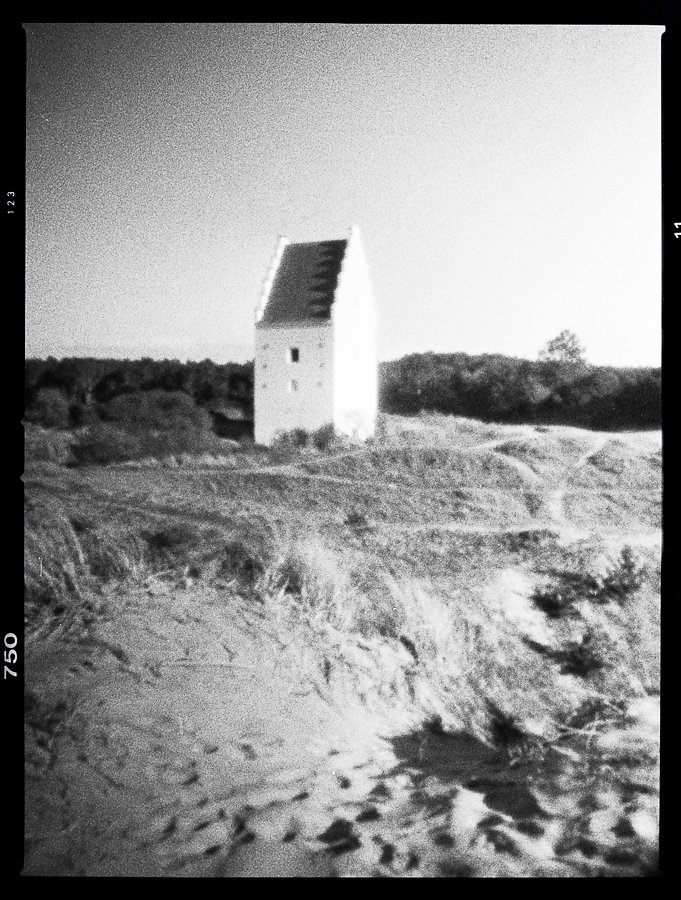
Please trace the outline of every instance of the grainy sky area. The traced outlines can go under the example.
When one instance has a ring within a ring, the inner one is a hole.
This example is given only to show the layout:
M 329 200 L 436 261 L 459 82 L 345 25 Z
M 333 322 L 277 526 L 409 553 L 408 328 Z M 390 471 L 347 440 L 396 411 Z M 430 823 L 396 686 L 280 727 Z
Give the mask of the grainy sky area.
M 412 352 L 498 353 L 535 359 L 541 346 L 565 327 L 577 333 L 595 364 L 658 365 L 660 354 L 660 26 L 474 26 L 235 24 L 27 24 L 27 238 L 26 355 L 252 359 L 254 311 L 279 233 L 295 241 L 343 237 L 354 222 L 363 232 L 379 313 L 379 358 L 390 359 Z

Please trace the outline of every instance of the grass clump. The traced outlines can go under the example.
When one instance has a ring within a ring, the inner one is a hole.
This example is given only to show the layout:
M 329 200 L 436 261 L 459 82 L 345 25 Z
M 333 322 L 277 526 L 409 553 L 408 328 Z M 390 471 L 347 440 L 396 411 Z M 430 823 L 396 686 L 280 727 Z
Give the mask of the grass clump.
M 600 597 L 601 586 L 597 578 L 588 574 L 560 573 L 556 583 L 551 585 L 539 588 L 534 592 L 531 599 L 534 603 L 548 618 L 557 619 L 566 616 L 575 615 L 575 604 L 585 599 L 596 600 Z
M 324 545 L 315 535 L 311 534 L 296 538 L 286 537 L 273 554 L 272 561 L 259 581 L 260 591 L 264 599 L 270 599 L 315 628 L 331 626 L 340 629 L 348 629 L 352 616 L 354 594 L 348 569 L 341 562 L 337 554 Z
M 61 507 L 51 505 L 28 507 L 25 517 L 24 540 L 24 586 L 26 623 L 31 628 L 52 619 L 58 625 L 84 624 L 98 604 L 97 595 L 103 583 L 115 578 L 127 577 L 144 569 L 144 544 L 132 530 L 122 531 L 107 524 L 96 524 L 85 516 L 68 515 Z
M 171 564 L 175 562 L 186 562 L 189 555 L 200 545 L 201 537 L 201 532 L 197 527 L 183 523 L 169 525 L 152 531 L 142 530 L 142 537 L 147 544 L 152 561 L 167 564 Z
M 240 539 L 227 541 L 222 550 L 216 574 L 220 578 L 235 580 L 247 586 L 254 586 L 263 575 L 265 570 L 265 566 L 263 561 L 256 552 L 255 552 Z
M 174 572 L 182 568 L 189 577 L 199 577 L 205 564 L 218 558 L 225 562 L 224 551 L 224 535 L 221 529 L 200 527 L 192 523 L 177 522 L 158 529 L 141 531 L 141 536 L 145 543 L 145 559 L 153 570 L 161 570 Z
M 367 518 L 361 511 L 352 508 L 345 519 L 344 524 L 349 527 L 359 530 L 365 530 L 370 527 Z
M 588 697 L 579 704 L 577 708 L 566 717 L 564 725 L 566 729 L 579 731 L 612 722 L 622 726 L 629 724 L 633 720 L 627 711 L 628 705 L 626 699 L 618 698 L 611 699 L 599 695 Z
M 519 639 L 515 626 L 493 605 L 472 603 L 462 592 L 448 592 L 428 581 L 390 572 L 376 559 L 369 564 L 364 550 L 350 557 L 332 550 L 316 536 L 299 537 L 281 548 L 257 585 L 264 601 L 293 616 L 298 623 L 311 628 L 315 636 L 306 637 L 306 646 L 318 659 L 320 672 L 324 658 L 347 657 L 348 662 L 356 660 L 357 646 L 366 640 L 382 660 L 381 647 L 390 648 L 390 659 L 398 658 L 409 683 L 416 679 L 449 727 L 465 728 L 487 742 L 512 745 L 513 727 L 518 729 L 518 746 L 527 747 L 531 738 L 524 723 L 535 718 L 552 721 L 557 710 L 564 715 L 570 702 L 559 695 L 557 667 L 550 666 Z M 353 691 L 356 679 L 349 674 L 348 690 Z M 394 658 L 398 645 L 404 652 Z
M 57 501 L 52 500 L 47 503 L 28 505 L 25 515 L 24 550 L 24 580 L 26 625 L 37 627 L 49 620 L 55 625 L 83 624 L 102 603 L 101 592 L 106 583 L 145 576 L 153 572 L 191 567 L 216 554 L 216 549 L 224 536 L 216 529 L 199 529 L 196 525 L 179 523 L 152 529 L 140 529 L 126 522 L 98 519 L 95 513 L 71 512 Z
M 561 672 L 583 678 L 587 678 L 591 675 L 603 669 L 606 664 L 602 647 L 599 646 L 594 633 L 588 630 L 579 641 L 569 641 L 558 651 L 553 654 L 554 658 L 561 664 Z
M 271 449 L 276 452 L 285 453 L 301 449 L 307 447 L 310 443 L 311 437 L 309 432 L 305 428 L 297 427 L 289 430 L 280 430 L 275 435 L 271 445 Z
M 640 564 L 632 548 L 625 544 L 616 563 L 601 577 L 586 573 L 560 573 L 556 582 L 549 586 L 538 588 L 531 597 L 534 604 L 551 620 L 575 615 L 575 604 L 585 600 L 597 604 L 606 604 L 612 600 L 621 605 L 628 603 L 643 585 L 647 574 L 646 568 Z
M 600 593 L 603 600 L 613 599 L 620 604 L 627 603 L 642 587 L 647 573 L 645 567 L 639 564 L 639 560 L 630 546 L 625 545 L 622 549 L 619 557 L 615 565 L 611 567 L 603 578 Z

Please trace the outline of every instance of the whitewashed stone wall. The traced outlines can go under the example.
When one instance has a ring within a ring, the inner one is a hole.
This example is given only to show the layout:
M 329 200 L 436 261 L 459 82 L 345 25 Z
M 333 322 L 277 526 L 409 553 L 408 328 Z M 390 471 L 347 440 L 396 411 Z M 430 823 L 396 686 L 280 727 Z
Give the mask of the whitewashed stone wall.
M 376 313 L 369 273 L 359 230 L 353 228 L 339 277 L 335 301 L 331 311 L 334 331 L 334 423 L 338 432 L 362 440 L 374 435 L 378 401 L 378 383 L 376 337 Z
M 278 430 L 287 431 L 296 427 L 312 430 L 333 421 L 333 332 L 331 321 L 320 324 L 293 326 L 272 325 L 256 329 L 254 388 L 255 439 L 257 443 L 270 444 Z M 292 362 L 290 354 L 294 348 L 299 352 L 299 362 Z

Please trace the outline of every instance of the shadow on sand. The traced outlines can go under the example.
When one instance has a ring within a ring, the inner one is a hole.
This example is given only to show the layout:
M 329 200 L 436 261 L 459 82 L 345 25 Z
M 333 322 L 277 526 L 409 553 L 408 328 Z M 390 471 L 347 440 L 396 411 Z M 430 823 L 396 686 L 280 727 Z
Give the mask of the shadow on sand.
M 390 774 L 407 773 L 411 778 L 415 788 L 420 788 L 427 779 L 435 778 L 446 789 L 437 797 L 418 789 L 411 797 L 414 801 L 430 808 L 437 802 L 441 806 L 447 796 L 449 806 L 460 787 L 483 793 L 485 804 L 492 809 L 520 820 L 546 816 L 538 804 L 529 787 L 531 778 L 537 774 L 537 768 L 533 765 L 510 766 L 507 755 L 488 746 L 469 733 L 434 730 L 427 726 L 410 733 L 393 738 L 391 742 L 396 756 L 400 761 Z

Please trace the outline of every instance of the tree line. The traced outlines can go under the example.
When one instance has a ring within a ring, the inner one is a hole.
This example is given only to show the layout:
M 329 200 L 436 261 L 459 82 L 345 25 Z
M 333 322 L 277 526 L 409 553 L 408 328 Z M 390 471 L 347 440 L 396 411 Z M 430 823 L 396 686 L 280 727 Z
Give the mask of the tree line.
M 661 370 L 657 368 L 623 368 L 588 365 L 570 333 L 564 333 L 548 345 L 536 361 L 493 354 L 437 353 L 413 354 L 379 365 L 380 407 L 383 412 L 410 415 L 426 410 L 499 422 L 565 424 L 602 429 L 659 428 L 661 423 Z M 109 422 L 130 428 L 219 430 L 216 423 L 227 405 L 247 423 L 253 419 L 253 363 L 180 362 L 176 360 L 103 360 L 91 358 L 29 359 L 25 361 L 25 419 L 50 428 L 71 428 Z
M 383 411 L 398 414 L 412 414 L 425 410 L 498 422 L 560 424 L 599 429 L 659 428 L 661 424 L 661 370 L 657 368 L 626 368 L 588 365 L 582 358 L 545 354 L 537 362 L 492 354 L 472 356 L 463 353 L 445 354 L 426 353 L 409 355 L 380 365 L 380 406 Z
M 67 358 L 59 360 L 51 357 L 47 359 L 26 359 L 25 364 L 25 407 L 27 420 L 49 427 L 76 427 L 108 420 L 123 408 L 129 409 L 131 417 L 137 421 L 147 414 L 152 422 L 169 413 L 167 393 L 176 396 L 176 414 L 194 416 L 194 407 L 206 411 L 223 408 L 227 404 L 242 410 L 245 418 L 252 418 L 253 394 L 253 363 L 216 364 L 210 360 L 183 363 L 177 360 L 123 360 L 84 358 Z M 126 395 L 129 400 L 112 402 Z M 146 402 L 141 404 L 142 394 Z

